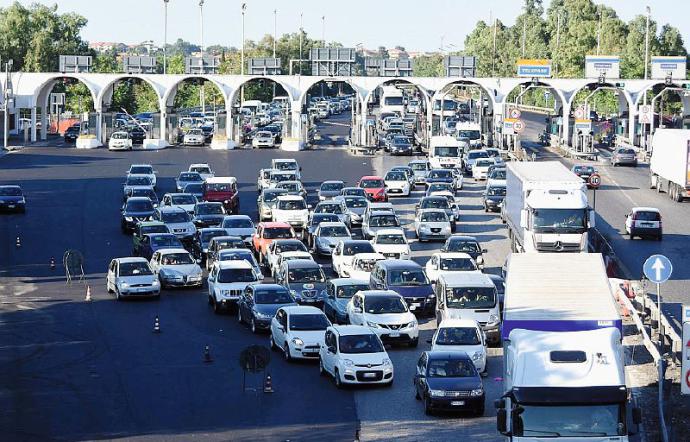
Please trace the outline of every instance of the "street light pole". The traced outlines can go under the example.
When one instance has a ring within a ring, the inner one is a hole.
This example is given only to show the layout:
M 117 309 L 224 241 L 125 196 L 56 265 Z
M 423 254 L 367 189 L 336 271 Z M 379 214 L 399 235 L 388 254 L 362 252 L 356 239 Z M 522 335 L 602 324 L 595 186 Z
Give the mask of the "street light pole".
M 9 71 L 13 63 L 11 59 L 5 63 L 5 73 L 6 75 L 4 91 L 3 110 L 3 146 L 6 150 L 8 147 L 8 138 L 9 134 L 8 129 L 8 118 L 10 95 L 11 91 L 10 86 L 10 80 Z
M 560 11 L 558 11 L 557 16 L 557 24 L 556 45 L 556 57 L 554 57 L 554 65 L 555 74 L 557 74 L 558 69 L 558 65 L 556 61 L 557 55 L 558 57 L 558 52 L 560 43 L 560 39 L 561 19 L 561 15 Z
M 325 16 L 326 15 L 322 16 L 322 39 L 324 47 L 326 47 L 325 32 Z
M 603 13 L 601 5 L 600 4 L 598 8 L 599 10 L 599 24 L 597 34 L 597 55 L 600 55 L 600 49 L 601 35 L 602 29 Z
M 163 73 L 166 74 L 167 72 L 167 20 L 168 6 L 169 0 L 164 0 L 164 34 L 163 57 Z
M 273 49 L 273 57 L 275 60 L 276 56 L 276 48 L 277 28 L 277 9 L 274 9 L 274 30 Z
M 646 21 L 645 44 L 645 60 L 644 79 L 647 80 L 648 78 L 649 43 L 649 31 L 650 21 L 651 9 L 648 5 L 646 8 Z M 645 98 L 646 100 L 646 93 Z
M 244 60 L 245 38 L 245 19 L 246 3 L 243 3 L 241 7 L 242 21 L 242 35 L 241 56 L 241 75 L 244 75 Z
M 204 0 L 199 0 L 200 14 L 200 41 L 201 45 L 200 47 L 202 62 L 202 73 L 203 71 L 203 65 L 204 47 L 204 43 L 203 22 L 203 8 Z
M 524 18 L 523 19 L 523 29 L 522 48 L 522 55 L 523 59 L 525 57 L 526 49 L 526 29 L 527 29 L 526 25 L 527 25 L 526 21 L 526 17 Z
M 493 39 L 493 43 L 492 62 L 492 76 L 495 76 L 495 69 L 496 47 L 497 27 L 497 18 L 494 19 Z
M 301 11 L 300 16 L 300 27 L 299 32 L 300 30 L 299 41 L 299 74 L 301 77 L 302 71 L 302 61 L 303 39 L 303 14 Z

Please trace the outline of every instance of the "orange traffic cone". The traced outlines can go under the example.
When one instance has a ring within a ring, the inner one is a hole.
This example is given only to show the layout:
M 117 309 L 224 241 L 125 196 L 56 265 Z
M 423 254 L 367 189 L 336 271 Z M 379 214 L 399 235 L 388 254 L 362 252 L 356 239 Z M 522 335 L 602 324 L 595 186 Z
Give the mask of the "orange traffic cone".
M 274 393 L 274 391 L 272 385 L 272 381 L 270 373 L 269 375 L 268 373 L 265 379 L 263 391 L 265 393 Z
M 17 248 L 20 248 L 21 246 L 21 240 L 19 236 L 17 236 L 16 239 L 15 244 Z
M 207 344 L 204 348 L 204 362 L 207 363 L 212 363 L 213 361 L 213 360 L 210 353 L 210 349 L 208 345 Z
M 92 301 L 91 295 L 91 291 L 90 286 L 87 285 L 86 292 L 85 301 L 88 302 Z
M 55 259 L 56 258 L 52 257 L 50 259 L 50 266 L 51 270 L 55 270 L 56 265 L 55 263 Z
M 154 323 L 153 333 L 161 333 L 159 318 L 158 316 L 155 316 Z

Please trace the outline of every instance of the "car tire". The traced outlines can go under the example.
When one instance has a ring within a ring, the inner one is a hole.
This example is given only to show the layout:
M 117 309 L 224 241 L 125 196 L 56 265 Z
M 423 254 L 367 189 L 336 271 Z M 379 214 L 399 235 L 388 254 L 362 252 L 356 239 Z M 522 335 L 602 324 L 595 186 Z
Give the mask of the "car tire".
M 660 234 L 656 236 L 656 240 L 658 241 L 662 241 L 662 234 Z
M 242 324 L 244 323 L 241 312 L 241 309 L 238 304 L 238 313 L 237 317 L 238 323 Z
M 253 334 L 257 334 L 258 333 L 258 329 L 256 326 L 255 318 L 253 316 L 250 320 L 250 329 Z
M 424 411 L 427 416 L 431 416 L 433 414 L 433 410 L 432 410 L 429 398 L 425 398 L 424 401 Z
M 290 354 L 289 347 L 288 343 L 286 342 L 283 347 L 283 356 L 285 361 L 287 362 L 291 362 L 292 358 Z
M 335 385 L 338 389 L 342 389 L 343 387 L 342 381 L 341 381 L 338 369 L 336 368 L 334 371 L 334 381 Z
M 271 350 L 276 351 L 278 350 L 278 348 L 273 337 L 272 332 L 269 337 L 269 346 Z
M 214 297 L 213 302 L 213 309 L 214 313 L 218 315 L 221 314 L 221 309 L 220 304 Z
M 633 235 L 632 230 L 629 234 L 629 239 L 632 240 L 634 239 L 634 233 Z
M 480 417 L 484 415 L 485 409 L 485 407 L 483 403 L 475 412 L 475 415 L 478 417 Z
M 415 399 L 417 400 L 421 400 L 421 395 L 420 397 L 419 392 L 415 384 Z
M 417 337 L 410 341 L 409 346 L 412 348 L 417 348 L 419 343 L 419 338 Z
M 107 293 L 112 294 L 113 292 L 113 291 L 110 287 L 108 282 L 106 282 L 106 287 Z
M 322 376 L 326 376 L 327 373 L 323 365 L 323 362 L 321 358 L 319 356 L 319 374 Z
M 119 288 L 118 290 L 116 286 L 115 291 L 116 299 L 117 301 L 121 301 L 123 299 L 120 293 Z

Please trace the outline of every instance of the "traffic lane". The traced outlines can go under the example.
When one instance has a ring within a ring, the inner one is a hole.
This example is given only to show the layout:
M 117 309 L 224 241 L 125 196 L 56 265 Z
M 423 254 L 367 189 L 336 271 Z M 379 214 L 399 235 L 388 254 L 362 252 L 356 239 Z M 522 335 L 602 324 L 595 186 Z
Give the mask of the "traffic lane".
M 87 257 L 100 256 L 103 263 L 90 265 L 95 273 L 88 275 L 95 303 L 83 304 L 84 286 L 65 287 L 63 278 L 33 279 L 3 277 L 0 284 L 10 281 L 24 300 L 20 321 L 0 321 L 3 341 L 14 343 L 0 352 L 6 364 L 12 366 L 3 389 L 10 392 L 2 405 L 10 418 L 4 427 L 14 434 L 24 434 L 29 427 L 42 441 L 57 433 L 67 438 L 86 438 L 93 434 L 123 435 L 184 433 L 221 430 L 218 439 L 231 438 L 224 430 L 241 428 L 255 441 L 263 431 L 266 439 L 296 437 L 306 425 L 315 428 L 316 439 L 352 440 L 357 419 L 351 394 L 324 392 L 312 382 L 318 371 L 313 364 L 306 370 L 272 365 L 274 384 L 280 393 L 259 409 L 247 406 L 238 386 L 237 359 L 242 346 L 253 343 L 267 344 L 267 336 L 254 337 L 227 316 L 216 318 L 207 307 L 205 290 L 165 291 L 160 301 L 116 303 L 104 292 L 102 273 L 110 257 L 129 255 L 132 237 L 119 233 L 120 178 L 132 162 L 152 162 L 161 174 L 161 193 L 173 187 L 173 176 L 192 162 L 209 161 L 218 172 L 231 170 L 230 160 L 242 161 L 239 177 L 252 203 L 257 195 L 253 183 L 259 168 L 285 152 L 267 151 L 245 158 L 241 151 L 222 154 L 201 149 L 191 151 L 171 149 L 157 154 L 136 152 L 114 155 L 100 150 L 89 152 L 30 150 L 2 158 L 3 177 L 29 187 L 30 210 L 22 219 L 29 234 L 38 229 L 45 230 L 47 238 L 62 238 L 67 228 L 75 230 L 65 242 L 73 246 L 77 243 Z M 370 172 L 359 160 L 350 162 L 342 152 L 299 157 L 305 169 L 324 173 L 313 178 L 316 183 L 336 173 L 356 177 Z M 72 344 L 74 353 L 61 352 L 51 356 L 50 374 L 44 373 L 44 367 L 23 353 L 49 346 L 59 347 Z M 197 382 L 196 363 L 202 364 L 203 345 L 210 345 L 218 368 L 223 370 Z M 21 250 L 27 256 L 10 255 L 6 263 L 16 271 L 19 257 L 30 264 L 40 247 L 52 247 L 50 240 L 44 244 L 24 241 Z M 295 408 L 283 401 L 294 403 L 294 397 L 306 397 L 311 403 L 325 399 L 334 405 L 331 411 L 314 413 L 312 408 Z M 111 243 L 107 248 L 89 236 L 77 222 L 83 219 L 84 223 L 104 229 L 100 236 Z M 88 416 L 92 410 L 110 410 L 90 426 L 77 425 L 71 417 Z M 164 339 L 150 342 L 154 316 L 160 316 Z M 195 407 L 189 418 L 181 416 L 176 404 L 181 396 Z M 34 374 L 50 378 L 53 386 L 22 382 Z M 66 193 L 73 204 L 46 208 Z M 17 327 L 35 323 L 30 333 L 19 333 L 23 340 L 17 339 Z M 31 426 L 38 406 L 46 424 Z M 3 230 L 3 243 L 8 249 L 13 235 Z M 243 408 L 236 423 L 230 417 L 235 407 Z M 41 180 L 27 180 L 27 170 L 36 171 Z M 218 384 L 229 388 L 217 399 Z M 36 397 L 52 397 L 35 407 Z M 75 360 L 89 372 L 74 370 Z M 65 309 L 62 299 L 75 306 L 73 310 Z M 78 315 L 90 308 L 88 321 Z M 66 388 L 78 401 L 66 399 Z M 46 217 L 54 211 L 61 217 Z M 46 298 L 33 302 L 39 294 Z
M 322 119 L 315 123 L 315 127 L 320 138 L 317 140 L 319 145 L 339 145 L 346 144 L 350 134 L 352 123 L 352 116 L 351 111 L 345 111 L 340 114 L 332 115 L 326 119 Z

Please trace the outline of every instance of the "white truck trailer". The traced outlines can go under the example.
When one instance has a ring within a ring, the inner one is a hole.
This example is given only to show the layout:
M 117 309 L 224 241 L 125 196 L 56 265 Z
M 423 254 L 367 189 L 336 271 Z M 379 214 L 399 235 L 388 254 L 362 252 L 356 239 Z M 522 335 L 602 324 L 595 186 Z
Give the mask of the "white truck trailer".
M 550 162 L 510 162 L 507 166 L 506 178 L 507 192 L 501 212 L 502 220 L 507 223 L 512 252 L 588 252 L 588 230 L 594 226 L 594 213 L 589 207 L 585 182 L 558 161 Z
M 652 143 L 652 155 L 650 161 L 650 188 L 667 192 L 668 196 L 675 201 L 680 202 L 685 198 L 690 197 L 690 129 L 657 129 L 654 135 Z
M 508 262 L 502 334 L 504 354 L 503 397 L 496 401 L 498 430 L 513 441 L 537 441 L 558 439 L 570 442 L 628 441 L 629 422 L 640 423 L 640 411 L 631 407 L 625 379 L 624 351 L 622 345 L 622 321 L 610 288 L 601 254 L 546 254 L 512 254 Z

